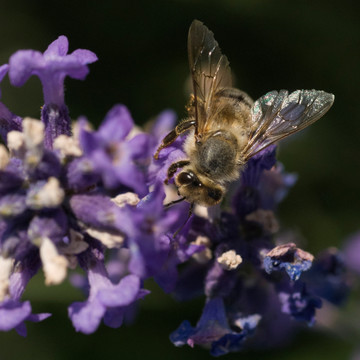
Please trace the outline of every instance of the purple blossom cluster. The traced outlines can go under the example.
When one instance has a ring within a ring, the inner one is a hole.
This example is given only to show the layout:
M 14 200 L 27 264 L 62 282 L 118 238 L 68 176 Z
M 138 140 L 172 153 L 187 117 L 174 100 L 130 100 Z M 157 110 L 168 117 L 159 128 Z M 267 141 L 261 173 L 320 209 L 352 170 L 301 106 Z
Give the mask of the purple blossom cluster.
M 91 51 L 79 49 L 68 55 L 68 42 L 66 36 L 59 36 L 44 53 L 23 49 L 10 57 L 9 63 L 0 67 L 0 82 L 7 74 L 13 86 L 22 86 L 32 74 L 39 77 L 43 87 L 44 101 L 39 120 L 18 117 L 0 101 L 0 134 L 4 143 L 0 148 L 0 329 L 5 331 L 14 329 L 21 335 L 26 335 L 25 321 L 43 321 L 49 313 L 32 314 L 30 302 L 21 299 L 27 283 L 42 268 L 47 286 L 59 284 L 68 277 L 68 270 L 82 269 L 87 278 L 72 277 L 73 283 L 85 290 L 87 300 L 69 305 L 68 314 L 76 330 L 86 334 L 94 333 L 101 323 L 114 328 L 120 327 L 124 319 L 149 292 L 144 287 L 144 281 L 151 277 L 167 292 L 180 301 L 203 296 L 205 305 L 195 327 L 185 320 L 169 337 L 175 345 L 201 345 L 210 349 L 212 355 L 217 356 L 258 344 L 272 346 L 291 333 L 297 320 L 313 325 L 317 311 L 325 300 L 339 305 L 346 297 L 348 290 L 345 266 L 340 252 L 327 250 L 317 258 L 296 246 L 291 235 L 282 235 L 275 213 L 279 204 L 296 181 L 296 175 L 286 173 L 276 159 L 276 147 L 271 145 L 250 160 L 238 183 L 234 185 L 223 205 L 207 209 L 198 205 L 188 221 L 189 204 L 181 203 L 167 208 L 163 205 L 177 198 L 174 184 L 164 185 L 169 165 L 185 157 L 182 147 L 185 137 L 180 137 L 161 152 L 159 160 L 154 160 L 153 155 L 163 136 L 175 126 L 175 115 L 169 111 L 163 112 L 146 132 L 136 127 L 127 108 L 117 104 L 108 112 L 98 130 L 93 130 L 85 117 L 72 124 L 64 96 L 64 80 L 66 76 L 83 80 L 89 72 L 88 65 L 98 59 Z

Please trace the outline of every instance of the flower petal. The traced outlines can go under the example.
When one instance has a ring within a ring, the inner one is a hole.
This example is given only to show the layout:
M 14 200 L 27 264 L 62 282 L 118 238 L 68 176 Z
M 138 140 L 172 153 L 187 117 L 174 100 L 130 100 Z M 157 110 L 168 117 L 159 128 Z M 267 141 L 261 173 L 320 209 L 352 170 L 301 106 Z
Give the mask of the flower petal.
M 69 316 L 71 319 L 76 331 L 81 332 L 85 334 L 90 334 L 96 331 L 105 313 L 106 309 L 99 300 L 95 298 L 92 302 L 76 302 L 69 306 L 68 311 Z
M 104 289 L 99 291 L 97 297 L 105 306 L 110 307 L 123 307 L 129 305 L 137 299 L 137 296 L 140 289 L 140 278 L 135 275 L 129 275 L 120 280 L 119 284 L 115 286 L 111 289 Z
M 8 300 L 10 301 L 6 301 L 0 305 L 0 330 L 7 331 L 12 329 L 22 323 L 31 313 L 31 306 L 29 301 L 21 302 L 13 300 Z
M 66 56 L 66 55 L 68 51 L 68 45 L 69 45 L 67 37 L 63 35 L 61 35 L 54 41 L 49 45 L 47 49 L 44 53 L 44 57 L 51 59 L 51 57 L 60 56 Z

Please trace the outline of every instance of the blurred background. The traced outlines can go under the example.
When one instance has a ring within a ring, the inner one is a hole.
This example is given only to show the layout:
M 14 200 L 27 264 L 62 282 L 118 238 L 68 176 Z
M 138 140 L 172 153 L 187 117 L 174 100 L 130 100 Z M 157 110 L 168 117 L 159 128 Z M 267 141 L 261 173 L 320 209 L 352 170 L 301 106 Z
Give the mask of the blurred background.
M 224 53 L 229 59 L 236 78 L 236 86 L 246 91 L 255 99 L 271 90 L 319 89 L 334 93 L 336 98 L 334 106 L 325 117 L 305 131 L 282 143 L 277 156 L 288 172 L 297 172 L 299 180 L 278 210 L 282 227 L 296 231 L 303 240 L 302 247 L 314 254 L 327 246 L 341 247 L 345 239 L 360 228 L 360 189 L 359 185 L 360 165 L 360 116 L 359 112 L 360 56 L 360 3 L 345 0 L 291 1 L 230 0 L 126 1 L 14 1 L 3 0 L 0 5 L 0 64 L 7 63 L 10 55 L 18 49 L 33 49 L 44 51 L 50 42 L 63 34 L 69 38 L 70 51 L 80 48 L 90 49 L 98 55 L 100 61 L 90 66 L 90 73 L 85 82 L 70 79 L 66 81 L 66 102 L 73 118 L 84 115 L 97 126 L 114 103 L 123 103 L 129 108 L 137 125 L 143 124 L 165 109 L 173 109 L 180 119 L 185 115 L 184 105 L 187 101 L 186 82 L 189 73 L 187 59 L 187 32 L 192 19 L 200 19 L 212 30 Z M 210 357 L 205 349 L 174 348 L 167 336 L 186 318 L 195 325 L 203 304 L 202 299 L 186 304 L 178 304 L 150 283 L 153 294 L 144 300 L 135 325 L 114 330 L 102 326 L 95 334 L 88 336 L 75 333 L 65 311 L 70 302 L 82 299 L 82 295 L 67 284 L 45 289 L 41 275 L 32 281 L 25 294 L 37 312 L 52 312 L 54 316 L 40 324 L 28 324 L 28 338 L 22 339 L 14 332 L 0 334 L 0 359 L 36 358 L 41 359 L 75 359 L 81 357 L 91 359 L 116 357 L 124 359 L 205 359 Z M 228 355 L 227 359 L 241 358 L 256 359 L 272 356 L 279 359 L 349 359 L 354 350 L 354 338 L 345 332 L 342 337 L 316 330 L 309 332 L 304 328 L 294 342 L 282 348 Z M 42 99 L 40 81 L 33 77 L 23 88 L 11 88 L 7 78 L 1 84 L 3 101 L 15 114 L 39 118 Z

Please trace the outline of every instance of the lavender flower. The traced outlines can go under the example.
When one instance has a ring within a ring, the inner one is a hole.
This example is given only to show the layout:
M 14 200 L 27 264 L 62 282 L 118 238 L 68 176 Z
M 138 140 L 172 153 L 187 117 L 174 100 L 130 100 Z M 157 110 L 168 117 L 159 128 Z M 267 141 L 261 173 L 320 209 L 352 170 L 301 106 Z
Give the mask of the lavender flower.
M 36 273 L 40 265 L 40 260 L 38 256 L 35 252 L 28 252 L 27 256 L 18 261 L 15 268 L 13 260 L 9 258 L 0 257 L 0 266 L 2 275 L 0 293 L 0 330 L 5 331 L 15 329 L 22 337 L 27 335 L 25 321 L 39 322 L 51 316 L 49 313 L 33 314 L 30 303 L 29 301 L 21 302 L 20 300 L 26 286 L 29 281 Z M 7 278 L 6 276 L 12 274 Z
M 10 80 L 14 86 L 22 86 L 32 74 L 38 76 L 42 82 L 44 95 L 44 102 L 48 104 L 54 104 L 61 106 L 64 102 L 64 93 L 63 82 L 66 75 L 76 79 L 84 79 L 89 71 L 86 65 L 97 60 L 96 54 L 88 50 L 79 49 L 68 55 L 68 39 L 64 36 L 60 36 L 58 39 L 51 43 L 43 54 L 37 51 L 29 50 L 21 50 L 12 55 L 9 62 L 10 66 L 9 71 Z
M 68 55 L 68 39 L 64 36 L 60 36 L 58 39 L 51 43 L 43 54 L 37 51 L 31 50 L 20 50 L 11 56 L 9 62 L 9 76 L 11 83 L 15 86 L 23 86 L 30 76 L 35 75 L 39 77 L 43 87 L 44 101 L 44 105 L 42 109 L 42 121 L 44 122 L 46 130 L 45 143 L 45 148 L 52 148 L 52 144 L 56 137 L 62 134 L 71 135 L 70 123 L 70 119 L 67 108 L 64 102 L 64 80 L 66 76 L 70 76 L 71 78 L 84 80 L 89 71 L 87 65 L 96 61 L 97 57 L 94 53 L 88 50 L 78 49 Z
M 287 314 L 291 315 L 294 319 L 304 321 L 306 321 L 310 327 L 315 323 L 315 315 L 316 309 L 321 308 L 322 302 L 320 298 L 312 295 L 307 291 L 306 284 L 302 282 L 298 282 L 294 283 L 286 283 L 279 286 L 279 298 L 282 305 L 282 311 Z
M 133 190 L 141 196 L 143 196 L 147 193 L 147 189 L 145 185 L 145 175 L 137 165 L 136 167 L 136 162 L 147 156 L 148 137 L 144 134 L 139 134 L 129 139 L 125 138 L 128 136 L 134 125 L 133 121 L 127 109 L 123 106 L 117 105 L 110 110 L 97 132 L 90 132 L 85 130 L 83 125 L 81 128 L 79 137 L 80 143 L 86 157 L 91 161 L 93 173 L 97 174 L 101 179 L 106 189 L 116 190 L 124 186 Z
M 102 250 L 95 242 L 90 248 L 79 256 L 80 265 L 87 272 L 90 289 L 89 297 L 86 302 L 77 302 L 72 304 L 69 308 L 69 315 L 76 330 L 88 334 L 93 333 L 98 327 L 102 318 L 106 325 L 115 328 L 121 326 L 126 310 L 136 301 L 150 292 L 141 289 L 141 279 L 135 275 L 128 275 L 122 278 L 120 282 L 114 285 L 110 280 L 106 272 Z
M 128 246 L 131 254 L 131 258 L 129 264 L 129 271 L 143 278 L 160 274 L 174 244 L 172 237 L 178 226 L 181 215 L 179 208 L 166 212 L 163 206 L 163 201 L 165 196 L 163 188 L 161 184 L 157 182 L 154 191 L 137 204 L 136 208 L 127 208 L 129 215 L 135 225 L 132 229 L 128 231 Z
M 349 275 L 351 268 L 350 266 L 347 267 L 345 263 L 345 259 L 351 259 L 351 257 L 346 256 L 346 252 L 342 252 L 335 248 L 330 248 L 322 251 L 321 253 L 317 255 L 312 267 L 308 272 L 304 274 L 303 280 L 307 283 L 308 288 L 310 292 L 320 297 L 337 306 L 342 305 L 345 303 L 349 295 L 351 287 L 351 283 Z
M 67 275 L 67 268 L 76 266 L 78 258 L 88 275 L 89 279 L 93 280 L 93 268 L 85 265 L 83 257 L 94 248 L 93 242 L 99 241 L 109 248 L 123 246 L 125 234 L 123 229 L 131 229 L 128 213 L 124 211 L 106 195 L 107 190 L 102 188 L 101 175 L 109 177 L 112 169 L 110 164 L 106 170 L 109 175 L 101 174 L 92 161 L 92 152 L 86 153 L 86 142 L 82 149 L 78 138 L 69 137 L 70 122 L 68 116 L 57 118 L 49 125 L 48 118 L 42 117 L 43 122 L 31 119 L 24 119 L 18 131 L 6 131 L 9 152 L 3 147 L 0 152 L 1 173 L 0 186 L 1 254 L 6 264 L 16 264 L 4 272 L 1 288 L 4 329 L 23 327 L 23 320 L 41 320 L 44 316 L 37 317 L 31 314 L 31 308 L 28 302 L 20 303 L 19 298 L 27 282 L 37 271 L 41 265 L 44 271 L 46 285 L 57 284 L 63 281 Z M 44 54 L 32 51 L 19 51 L 11 57 L 9 71 L 12 84 L 22 85 L 30 75 L 34 74 L 39 76 L 43 84 L 44 98 L 49 109 L 55 106 L 67 112 L 63 96 L 63 80 L 66 75 L 76 78 L 84 78 L 88 71 L 86 64 L 94 61 L 96 57 L 93 53 L 86 50 L 78 50 L 67 56 L 67 38 L 61 37 L 51 45 Z M 119 321 L 122 310 L 146 293 L 140 289 L 140 280 L 133 275 L 129 275 L 113 288 L 125 293 L 130 289 L 126 284 L 130 282 L 138 287 L 132 301 L 111 304 L 102 299 L 105 323 L 115 326 Z M 146 135 L 139 135 L 127 143 L 124 149 L 131 155 L 122 159 L 122 166 L 129 171 L 137 172 L 139 180 L 135 189 L 139 191 L 146 192 L 145 175 L 136 168 L 135 160 L 139 160 L 146 143 Z M 122 129 L 116 133 L 110 128 L 115 115 L 107 118 L 104 126 L 99 131 L 98 140 L 107 141 L 110 135 L 124 137 L 128 134 L 134 124 L 128 116 Z M 23 274 L 31 273 L 24 282 L 22 289 L 13 294 L 10 290 L 20 265 Z M 72 306 L 71 316 L 75 324 L 80 321 L 78 313 L 81 306 L 77 304 Z M 97 294 L 100 284 L 96 281 L 90 281 L 90 294 Z M 94 332 L 93 324 L 77 326 L 83 332 Z M 125 187 L 132 182 L 124 175 L 118 183 L 120 187 Z M 29 268 L 31 261 L 23 262 L 23 258 L 36 259 L 38 266 Z M 8 67 L 3 65 L 1 75 L 5 74 Z M 18 317 L 12 316 L 17 308 Z M 110 280 L 101 280 L 106 283 L 110 286 Z M 105 295 L 94 296 L 97 300 Z M 87 304 L 92 304 L 92 296 Z M 5 320 L 13 317 L 13 322 Z M 104 270 L 103 279 L 107 278 Z M 84 305 L 84 312 L 89 307 Z M 100 293 L 108 293 L 103 289 Z M 12 295 L 8 300 L 7 294 Z
M 195 328 L 192 327 L 188 321 L 184 321 L 170 336 L 170 340 L 177 346 L 181 346 L 187 344 L 192 347 L 196 344 L 211 347 L 210 353 L 214 356 L 219 356 L 230 352 L 239 351 L 242 347 L 243 343 L 248 336 L 252 334 L 260 319 L 260 316 L 254 315 L 247 317 L 238 317 L 232 325 L 237 327 L 238 332 L 231 329 L 226 316 L 224 303 L 221 298 L 215 298 L 208 301 L 205 306 L 200 319 Z
M 0 84 L 1 82 L 6 74 L 7 74 L 9 66 L 8 64 L 3 64 L 5 65 L 0 66 Z M 0 99 L 1 97 L 1 89 L 0 91 Z
M 1 102 L 0 103 L 0 135 L 6 144 L 6 138 L 8 133 L 12 130 L 20 130 L 21 128 L 21 118 L 15 115 Z M 8 64 L 3 64 L 5 65 L 0 66 L 0 83 L 8 72 L 9 66 Z M 0 99 L 1 97 L 1 88 L 0 90 Z
M 294 243 L 291 243 L 279 246 L 278 246 L 270 251 L 266 256 L 264 260 L 264 266 L 267 273 L 270 273 L 275 270 L 284 269 L 292 280 L 295 281 L 299 279 L 302 272 L 309 270 L 312 264 L 314 257 L 309 253 L 297 248 Z

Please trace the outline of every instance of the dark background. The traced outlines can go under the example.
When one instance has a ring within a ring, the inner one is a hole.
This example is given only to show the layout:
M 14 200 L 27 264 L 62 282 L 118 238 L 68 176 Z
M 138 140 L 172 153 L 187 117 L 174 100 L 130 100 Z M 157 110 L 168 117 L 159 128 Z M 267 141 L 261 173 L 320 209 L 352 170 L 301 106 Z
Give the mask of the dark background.
M 334 93 L 336 97 L 334 106 L 325 117 L 305 131 L 282 143 L 278 156 L 288 171 L 298 173 L 299 180 L 279 209 L 279 215 L 282 226 L 296 231 L 303 240 L 303 247 L 315 254 L 324 247 L 341 246 L 345 238 L 359 229 L 360 191 L 358 184 L 360 147 L 358 139 L 360 134 L 359 93 L 360 35 L 359 6 L 353 1 L 263 1 L 257 0 L 189 1 L 60 1 L 1 1 L 0 6 L 0 64 L 6 63 L 10 55 L 18 49 L 34 49 L 42 51 L 61 34 L 68 36 L 71 51 L 80 48 L 90 49 L 98 55 L 100 61 L 90 66 L 90 73 L 85 82 L 66 79 L 66 101 L 73 119 L 83 114 L 97 125 L 116 102 L 128 105 L 136 123 L 141 124 L 167 108 L 174 109 L 180 118 L 185 114 L 184 108 L 187 98 L 185 87 L 188 71 L 186 43 L 188 27 L 194 18 L 201 20 L 212 30 L 223 51 L 228 57 L 237 80 L 237 86 L 256 98 L 271 90 L 319 89 Z M 73 301 L 82 299 L 81 294 L 67 285 L 45 289 L 41 275 L 33 281 L 25 294 L 37 312 L 53 312 L 53 317 L 40 324 L 29 324 L 29 336 L 24 340 L 13 332 L 0 334 L 0 359 L 35 358 L 40 359 L 73 359 L 81 357 L 89 359 L 116 357 L 124 359 L 156 358 L 161 359 L 204 359 L 210 356 L 202 349 L 174 348 L 167 337 L 185 317 L 195 323 L 202 306 L 202 300 L 187 304 L 178 304 L 150 283 L 155 293 L 145 300 L 136 324 L 116 330 L 101 327 L 95 335 L 87 336 L 75 333 L 66 314 L 66 308 Z M 241 358 L 256 359 L 272 356 L 278 359 L 348 359 L 352 350 L 350 337 L 335 338 L 331 335 L 315 331 L 302 333 L 295 342 L 282 349 L 230 355 L 227 359 Z M 1 85 L 3 102 L 14 112 L 22 116 L 39 117 L 42 95 L 39 80 L 33 77 L 23 88 L 11 88 L 6 77 Z

